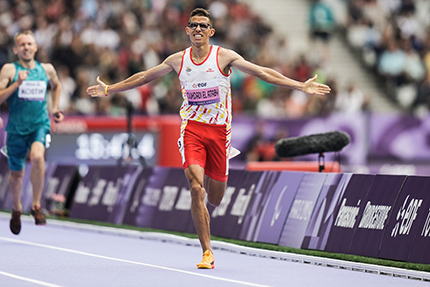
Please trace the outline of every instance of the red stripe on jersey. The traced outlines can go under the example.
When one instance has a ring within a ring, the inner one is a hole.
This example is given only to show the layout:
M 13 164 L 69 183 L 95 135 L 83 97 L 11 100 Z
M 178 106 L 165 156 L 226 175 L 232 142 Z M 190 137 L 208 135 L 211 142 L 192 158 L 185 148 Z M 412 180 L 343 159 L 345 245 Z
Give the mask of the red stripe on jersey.
M 197 66 L 201 65 L 206 62 L 206 61 L 209 57 L 211 53 L 213 45 L 211 45 L 210 50 L 206 58 L 200 63 L 199 64 L 195 63 L 192 57 L 192 46 L 190 49 L 190 58 L 193 64 Z
M 221 74 L 227 77 L 232 73 L 231 69 L 229 69 L 229 74 L 225 74 L 222 70 L 219 65 L 219 51 L 221 47 L 218 47 L 216 54 L 216 60 L 217 66 Z
M 181 62 L 181 66 L 179 72 L 178 71 L 178 76 L 180 76 L 183 66 L 184 59 L 185 55 L 185 51 L 184 49 Z

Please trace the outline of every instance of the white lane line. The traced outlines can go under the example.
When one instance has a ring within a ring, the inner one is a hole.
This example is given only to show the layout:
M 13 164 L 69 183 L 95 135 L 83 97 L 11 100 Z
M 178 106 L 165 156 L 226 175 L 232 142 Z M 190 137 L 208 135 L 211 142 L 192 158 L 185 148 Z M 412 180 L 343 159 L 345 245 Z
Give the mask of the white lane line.
M 109 260 L 125 263 L 133 264 L 138 265 L 170 271 L 191 275 L 203 277 L 216 280 L 223 281 L 231 283 L 235 283 L 248 286 L 263 287 L 271 287 L 268 285 L 263 285 L 244 281 L 229 279 L 208 275 L 177 269 L 161 266 L 140 262 L 128 260 L 106 256 L 89 253 L 65 248 L 48 245 L 31 242 L 3 237 L 0 237 L 0 240 L 11 242 L 40 247 L 61 251 L 92 257 Z
M 37 284 L 42 286 L 53 287 L 61 287 L 61 285 L 58 285 L 45 282 L 37 280 L 24 277 L 9 273 L 1 271 L 0 270 L 0 275 L 2 275 L 16 279 L 32 283 Z

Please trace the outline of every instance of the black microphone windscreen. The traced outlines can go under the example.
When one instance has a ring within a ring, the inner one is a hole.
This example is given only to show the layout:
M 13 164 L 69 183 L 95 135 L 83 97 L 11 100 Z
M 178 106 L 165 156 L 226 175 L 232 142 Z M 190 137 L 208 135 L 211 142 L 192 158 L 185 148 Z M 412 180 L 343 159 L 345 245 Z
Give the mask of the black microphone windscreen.
M 276 154 L 280 157 L 291 157 L 310 154 L 315 153 L 320 153 L 338 151 L 342 150 L 344 147 L 350 143 L 350 138 L 348 134 L 344 132 L 336 131 L 299 137 L 294 137 L 280 140 L 276 143 L 275 148 Z

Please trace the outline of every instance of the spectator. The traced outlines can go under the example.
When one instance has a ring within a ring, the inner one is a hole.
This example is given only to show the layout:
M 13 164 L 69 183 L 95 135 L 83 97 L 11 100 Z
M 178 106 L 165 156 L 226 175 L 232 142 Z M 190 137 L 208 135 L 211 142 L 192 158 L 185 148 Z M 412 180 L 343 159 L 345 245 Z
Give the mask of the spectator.
M 405 55 L 404 51 L 399 48 L 398 42 L 394 39 L 389 39 L 387 45 L 387 50 L 383 51 L 378 64 L 378 70 L 385 78 L 389 87 L 394 88 L 401 85 L 403 82 L 402 74 L 404 69 L 405 61 Z
M 357 113 L 362 111 L 367 110 L 369 100 L 367 96 L 352 82 L 350 82 L 347 87 L 347 89 L 339 92 L 336 99 L 335 104 L 335 109 L 338 111 L 350 114 Z
M 322 56 L 321 61 L 329 61 L 329 44 L 330 38 L 335 28 L 336 23 L 331 7 L 322 0 L 313 0 L 310 9 L 309 15 L 310 31 L 312 40 L 316 41 L 316 45 L 322 45 L 321 49 Z
M 417 89 L 417 94 L 416 98 L 411 107 L 412 112 L 413 112 L 418 115 L 423 115 L 428 114 L 428 111 L 430 107 L 430 73 L 428 70 L 424 78 L 418 86 Z
M 90 82 L 88 82 L 89 76 L 88 71 L 82 69 L 78 71 L 77 78 L 77 85 L 72 97 L 70 112 L 79 115 L 95 115 L 96 111 L 95 100 L 89 96 L 86 92 L 86 88 Z
M 70 76 L 70 72 L 68 67 L 63 65 L 58 68 L 58 73 L 59 79 L 62 84 L 61 97 L 60 95 L 59 106 L 59 110 L 66 112 L 69 112 L 69 108 L 71 103 L 71 99 L 73 94 L 76 89 L 76 81 Z

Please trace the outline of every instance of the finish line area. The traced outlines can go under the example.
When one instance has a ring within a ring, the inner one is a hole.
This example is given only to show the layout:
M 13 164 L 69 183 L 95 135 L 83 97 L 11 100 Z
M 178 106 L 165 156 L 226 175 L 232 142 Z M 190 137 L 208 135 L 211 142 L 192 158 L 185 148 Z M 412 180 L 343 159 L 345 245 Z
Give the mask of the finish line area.
M 160 233 L 135 231 L 48 219 L 47 226 L 36 226 L 30 216 L 22 215 L 22 230 L 18 236 L 12 234 L 9 230 L 10 213 L 0 212 L 0 244 L 2 252 L 0 259 L 0 286 L 184 286 L 355 286 L 427 286 L 430 276 L 427 272 L 412 271 L 301 255 L 250 248 L 212 240 L 215 258 L 215 270 L 197 270 L 196 265 L 201 259 L 202 252 L 198 240 Z

